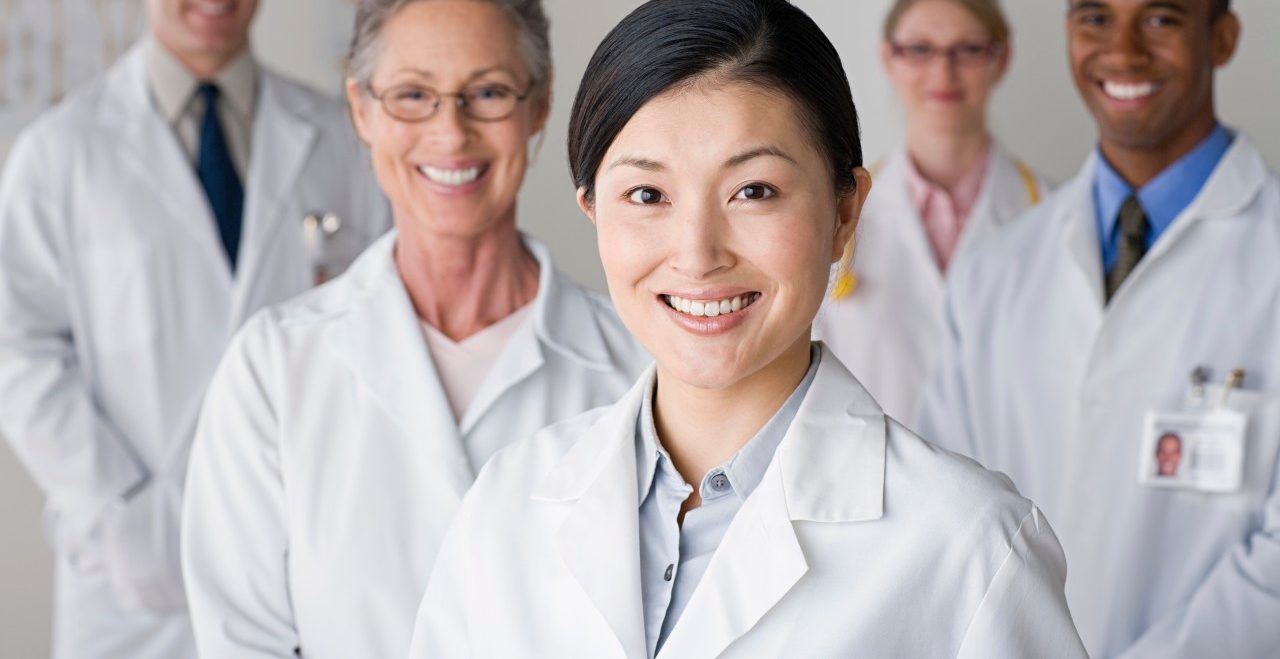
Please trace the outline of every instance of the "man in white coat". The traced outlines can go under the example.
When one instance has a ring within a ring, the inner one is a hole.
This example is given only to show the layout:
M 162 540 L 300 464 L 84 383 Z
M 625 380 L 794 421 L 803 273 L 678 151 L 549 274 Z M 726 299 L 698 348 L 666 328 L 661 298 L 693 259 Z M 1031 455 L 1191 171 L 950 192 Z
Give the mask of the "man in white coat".
M 1248 138 L 1218 124 L 1213 106 L 1214 71 L 1231 60 L 1241 27 L 1225 0 L 1071 0 L 1067 20 L 1072 68 L 1077 86 L 1098 126 L 1099 147 L 1076 178 L 958 264 L 948 289 L 950 342 L 924 398 L 922 432 L 1011 476 L 1021 491 L 1040 503 L 1062 540 L 1071 572 L 1066 594 L 1083 640 L 1093 657 L 1280 657 L 1280 494 L 1276 490 L 1280 419 L 1280 183 Z M 1174 478 L 1159 468 L 1160 438 L 1168 431 L 1181 436 L 1183 457 Z
M 104 75 L 39 119 L 16 141 L 0 187 L 0 430 L 47 497 L 47 528 L 56 556 L 55 657 L 185 657 L 195 655 L 178 562 L 178 519 L 188 450 L 204 389 L 229 336 L 254 310 L 289 298 L 338 271 L 389 225 L 388 210 L 339 104 L 258 67 L 246 44 L 257 0 L 148 0 L 149 34 Z

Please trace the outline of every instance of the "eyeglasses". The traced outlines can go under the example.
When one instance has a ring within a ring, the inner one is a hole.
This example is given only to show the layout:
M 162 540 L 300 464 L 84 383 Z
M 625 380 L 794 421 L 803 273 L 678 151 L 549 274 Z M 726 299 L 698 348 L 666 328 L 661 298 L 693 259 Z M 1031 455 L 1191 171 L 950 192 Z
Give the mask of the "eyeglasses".
M 503 84 L 488 84 L 471 87 L 455 93 L 442 93 L 424 86 L 413 84 L 396 85 L 377 94 L 371 85 L 366 85 L 367 92 L 380 102 L 386 113 L 396 119 L 407 122 L 419 122 L 427 120 L 436 114 L 444 98 L 453 98 L 459 111 L 465 116 L 473 120 L 491 122 L 506 119 L 514 113 L 519 103 L 529 97 L 535 85 L 531 83 L 522 94 Z
M 927 65 L 938 57 L 945 57 L 947 61 L 963 67 L 974 67 L 988 64 L 1002 52 L 1002 44 L 993 41 L 985 43 L 963 42 L 947 47 L 939 47 L 925 42 L 905 43 L 893 42 L 890 46 L 893 56 L 909 64 L 917 66 Z

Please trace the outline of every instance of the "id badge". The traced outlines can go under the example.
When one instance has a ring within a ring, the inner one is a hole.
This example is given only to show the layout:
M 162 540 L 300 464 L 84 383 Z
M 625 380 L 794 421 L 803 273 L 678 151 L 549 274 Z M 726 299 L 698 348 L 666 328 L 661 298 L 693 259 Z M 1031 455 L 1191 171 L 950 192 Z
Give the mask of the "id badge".
M 1149 411 L 1146 417 L 1141 448 L 1139 482 L 1152 487 L 1178 488 L 1215 493 L 1237 492 L 1242 486 L 1247 423 L 1247 414 L 1223 407 L 1204 411 Z

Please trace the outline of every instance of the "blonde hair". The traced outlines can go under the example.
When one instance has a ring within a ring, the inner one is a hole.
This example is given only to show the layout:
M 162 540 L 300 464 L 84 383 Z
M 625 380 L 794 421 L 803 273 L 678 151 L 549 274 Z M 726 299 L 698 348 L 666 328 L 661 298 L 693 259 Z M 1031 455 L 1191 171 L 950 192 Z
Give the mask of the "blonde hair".
M 981 25 L 989 32 L 993 41 L 1006 46 L 1011 40 L 1011 28 L 998 0 L 946 0 L 965 9 L 978 20 Z M 893 41 L 893 35 L 906 12 L 922 0 L 896 0 L 888 13 L 883 26 L 883 37 L 886 42 Z

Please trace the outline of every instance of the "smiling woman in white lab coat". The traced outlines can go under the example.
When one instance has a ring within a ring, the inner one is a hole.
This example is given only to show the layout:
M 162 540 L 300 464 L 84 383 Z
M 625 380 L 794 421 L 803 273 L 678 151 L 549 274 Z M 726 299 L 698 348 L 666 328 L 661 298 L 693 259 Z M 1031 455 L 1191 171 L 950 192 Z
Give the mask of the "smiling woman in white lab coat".
M 907 143 L 873 169 L 876 182 L 857 231 L 840 264 L 835 288 L 815 324 L 815 336 L 823 340 L 860 379 L 889 415 L 914 428 L 920 393 L 945 337 L 943 289 L 949 263 L 1044 196 L 1046 185 L 1027 165 L 1005 153 L 990 135 L 987 125 L 988 101 L 1010 64 L 1011 32 L 997 0 L 896 0 L 886 17 L 881 52 L 884 68 L 897 93 L 907 120 Z
M 442 547 L 413 632 L 412 657 L 1083 657 L 1063 594 L 1065 568 L 1056 537 L 1039 512 L 1004 479 L 969 460 L 933 447 L 890 419 L 829 350 L 810 339 L 812 321 L 827 290 L 829 267 L 840 256 L 871 183 L 861 161 L 856 112 L 838 54 L 805 13 L 784 0 L 655 0 L 634 11 L 603 41 L 585 73 L 571 119 L 569 152 L 581 207 L 596 225 L 610 291 L 625 324 L 658 360 L 619 403 L 556 425 L 494 457 L 468 494 Z
M 234 341 L 217 372 L 206 400 L 190 465 L 183 534 L 184 565 L 198 647 L 203 656 L 396 657 L 407 652 L 413 617 L 445 527 L 479 468 L 494 451 L 557 420 L 617 400 L 649 360 L 624 329 L 606 300 L 578 287 L 555 270 L 545 248 L 516 231 L 515 209 L 530 140 L 542 129 L 548 110 L 550 77 L 546 19 L 538 2 L 366 0 L 359 9 L 347 91 L 358 131 L 369 144 L 377 177 L 391 200 L 397 230 L 369 249 L 345 275 L 319 290 L 254 318 Z

